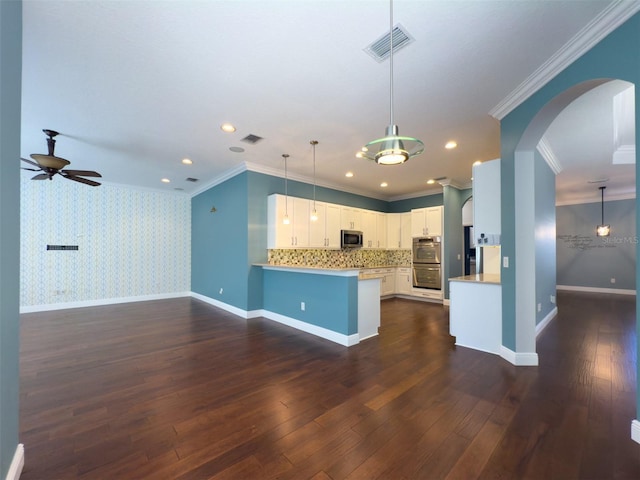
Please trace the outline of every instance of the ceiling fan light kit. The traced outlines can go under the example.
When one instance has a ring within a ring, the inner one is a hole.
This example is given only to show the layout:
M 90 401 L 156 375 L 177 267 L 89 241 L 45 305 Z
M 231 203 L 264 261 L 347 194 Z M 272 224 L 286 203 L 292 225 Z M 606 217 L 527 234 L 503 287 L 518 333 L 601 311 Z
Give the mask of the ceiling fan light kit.
M 22 169 L 36 172 L 43 171 L 31 178 L 34 180 L 52 180 L 54 175 L 59 174 L 63 177 L 74 181 L 92 186 L 97 186 L 102 185 L 98 182 L 81 177 L 102 177 L 98 172 L 85 170 L 63 170 L 64 167 L 70 165 L 70 161 L 54 155 L 56 141 L 55 138 L 59 133 L 53 130 L 43 129 L 43 131 L 47 136 L 48 154 L 31 154 L 30 156 L 35 162 L 29 159 L 21 158 L 22 161 L 38 168 L 30 168 L 22 167 Z
M 370 159 L 381 165 L 396 165 L 404 163 L 411 158 L 420 154 L 424 151 L 424 143 L 418 139 L 411 137 L 401 137 L 398 133 L 398 127 L 394 122 L 394 107 L 393 102 L 394 98 L 393 85 L 393 34 L 394 30 L 393 23 L 393 0 L 390 0 L 390 20 L 389 39 L 390 47 L 389 51 L 390 71 L 390 122 L 386 129 L 386 133 L 385 137 L 367 143 L 363 149 L 355 155 L 358 157 Z M 369 153 L 378 150 L 375 154 Z

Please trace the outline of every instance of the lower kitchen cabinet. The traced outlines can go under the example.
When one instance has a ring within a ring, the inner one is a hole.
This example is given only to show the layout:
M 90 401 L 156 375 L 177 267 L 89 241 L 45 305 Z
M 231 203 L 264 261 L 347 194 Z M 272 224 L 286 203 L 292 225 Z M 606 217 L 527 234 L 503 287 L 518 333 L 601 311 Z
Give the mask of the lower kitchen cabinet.
M 412 295 L 412 272 L 410 267 L 400 267 L 396 269 L 395 286 L 395 293 L 405 295 Z

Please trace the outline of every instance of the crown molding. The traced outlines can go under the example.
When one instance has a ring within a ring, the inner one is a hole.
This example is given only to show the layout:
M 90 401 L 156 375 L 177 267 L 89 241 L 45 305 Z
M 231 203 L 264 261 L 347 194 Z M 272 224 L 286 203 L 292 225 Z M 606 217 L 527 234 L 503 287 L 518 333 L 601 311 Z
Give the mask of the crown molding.
M 544 134 L 537 146 L 538 151 L 544 159 L 555 175 L 558 175 L 563 169 L 560 163 L 547 140 Z
M 420 192 L 416 192 L 408 194 L 392 197 L 388 200 L 392 202 L 399 201 L 428 196 L 442 194 L 444 189 L 440 186 L 436 186 L 427 192 L 424 191 Z
M 536 92 L 567 67 L 640 10 L 640 2 L 635 0 L 618 0 L 613 2 L 591 21 L 512 92 L 488 113 L 498 120 L 502 119 Z

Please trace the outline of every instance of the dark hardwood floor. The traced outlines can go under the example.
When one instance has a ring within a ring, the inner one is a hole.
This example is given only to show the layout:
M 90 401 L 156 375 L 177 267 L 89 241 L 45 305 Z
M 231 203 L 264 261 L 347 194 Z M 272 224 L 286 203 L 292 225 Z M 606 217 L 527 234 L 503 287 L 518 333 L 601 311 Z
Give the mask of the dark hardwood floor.
M 456 346 L 448 333 L 448 310 L 440 306 L 399 299 L 383 300 L 381 334 L 349 349 L 261 318 L 246 321 L 191 298 L 135 303 L 22 315 L 21 376 L 21 440 L 26 446 L 23 480 L 80 479 L 389 479 L 640 478 L 640 446 L 630 439 L 630 423 L 635 417 L 636 365 L 635 297 L 559 293 L 560 316 L 538 338 L 539 367 L 515 367 L 496 356 Z

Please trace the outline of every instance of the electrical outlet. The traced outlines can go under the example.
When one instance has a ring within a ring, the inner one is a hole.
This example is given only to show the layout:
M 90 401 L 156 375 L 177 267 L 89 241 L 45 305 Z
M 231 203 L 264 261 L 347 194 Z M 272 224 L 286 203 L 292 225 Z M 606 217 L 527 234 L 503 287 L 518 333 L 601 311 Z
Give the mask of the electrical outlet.
M 616 278 L 611 278 L 610 282 L 612 283 L 610 284 L 615 284 L 616 282 Z
M 306 307 L 305 302 L 301 302 L 300 306 L 301 310 L 301 311 L 305 311 Z
M 506 256 L 504 257 L 503 258 L 503 267 L 505 268 L 509 268 L 509 258 L 510 257 Z
M 458 260 L 461 260 L 461 254 L 458 254 L 457 257 Z
M 537 311 L 540 312 L 541 312 L 542 305 L 540 304 L 542 303 L 538 303 L 537 306 Z
M 219 290 L 219 294 L 222 295 L 223 293 L 223 288 L 220 288 Z
M 556 304 L 556 296 L 554 295 L 550 295 L 550 301 L 552 304 Z

